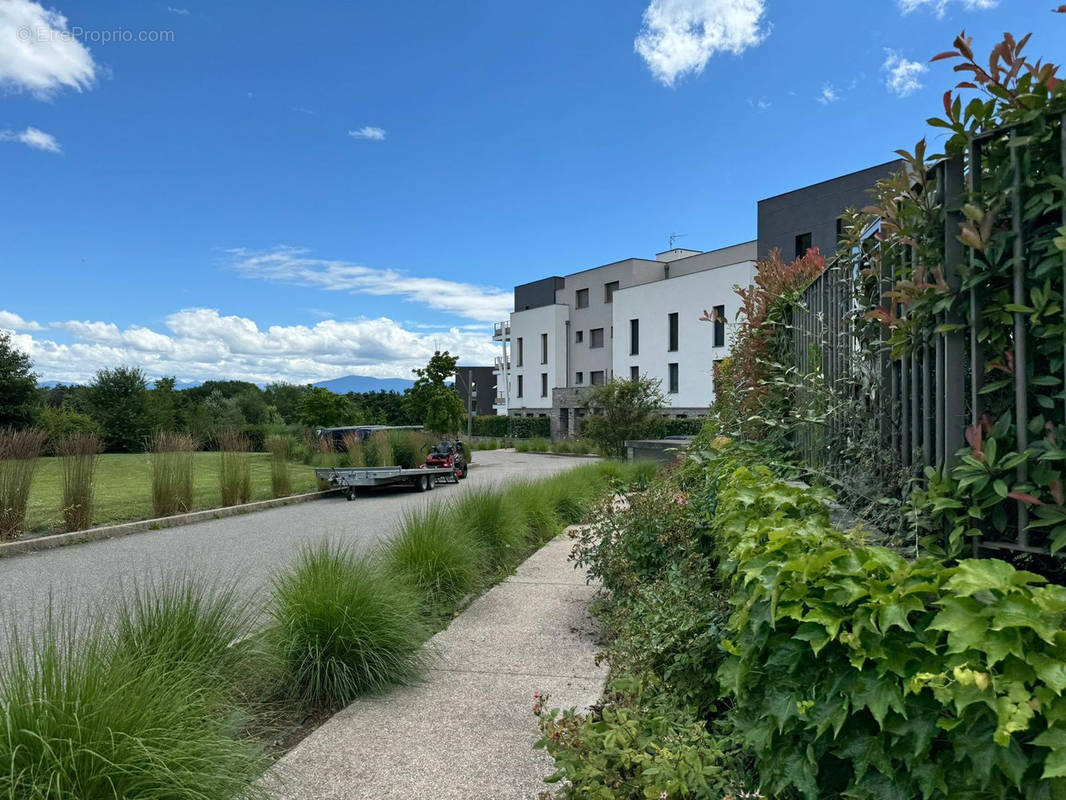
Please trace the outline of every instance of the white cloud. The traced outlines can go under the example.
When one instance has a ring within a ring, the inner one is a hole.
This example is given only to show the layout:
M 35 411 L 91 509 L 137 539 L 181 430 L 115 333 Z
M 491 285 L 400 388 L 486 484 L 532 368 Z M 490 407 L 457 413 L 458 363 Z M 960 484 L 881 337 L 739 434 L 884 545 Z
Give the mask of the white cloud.
M 188 16 L 190 12 L 187 8 L 181 7 L 176 7 L 168 6 L 167 11 L 173 14 L 184 16 Z
M 53 330 L 66 332 L 70 342 L 16 331 L 12 342 L 31 357 L 42 380 L 86 382 L 100 369 L 121 364 L 139 365 L 151 378 L 174 374 L 179 380 L 229 378 L 263 382 L 277 381 L 312 382 L 351 374 L 409 378 L 414 367 L 423 366 L 435 349 L 447 349 L 465 362 L 490 364 L 496 352 L 486 325 L 467 330 L 466 326 L 425 333 L 411 331 L 387 317 L 351 321 L 323 320 L 313 325 L 269 326 L 264 328 L 246 317 L 224 316 L 216 309 L 190 308 L 167 315 L 163 332 L 135 325 L 124 329 L 104 321 L 59 321 L 49 324 Z M 0 312 L 0 328 L 8 315 L 17 321 L 22 319 L 11 312 Z
M 886 50 L 886 59 L 882 67 L 885 77 L 886 86 L 894 93 L 900 97 L 907 97 L 923 87 L 921 76 L 928 72 L 928 67 L 920 62 L 908 60 L 895 50 Z
M 67 19 L 56 10 L 47 10 L 40 4 L 31 0 L 0 0 L 0 87 L 15 91 L 27 91 L 42 99 L 48 99 L 59 89 L 70 88 L 80 91 L 91 87 L 96 78 L 97 66 L 87 48 L 75 38 L 68 28 Z
M 386 131 L 382 128 L 368 125 L 356 130 L 349 130 L 348 135 L 353 138 L 377 141 L 384 141 L 386 138 Z
M 36 331 L 44 329 L 39 323 L 25 320 L 20 315 L 4 310 L 0 309 L 0 330 L 16 331 L 23 330 L 31 330 Z
M 486 287 L 436 278 L 410 276 L 396 270 L 380 270 L 344 261 L 313 258 L 306 249 L 281 246 L 267 251 L 252 251 L 241 248 L 230 251 L 235 269 L 243 276 L 331 290 L 382 296 L 396 296 L 462 317 L 483 322 L 496 322 L 507 318 L 513 303 L 512 293 L 495 287 Z
M 823 86 L 822 91 L 817 98 L 818 102 L 824 105 L 828 105 L 837 102 L 840 98 L 839 92 L 830 84 L 828 83 Z
M 747 97 L 747 103 L 750 107 L 758 109 L 760 111 L 767 111 L 772 107 L 772 103 L 764 98 L 757 98 Z
M 54 136 L 32 127 L 28 127 L 23 131 L 0 130 L 0 142 L 19 142 L 32 148 L 58 154 L 62 153 L 62 148 Z
M 925 8 L 932 10 L 935 15 L 942 18 L 952 0 L 898 0 L 900 7 L 904 14 L 908 14 L 918 9 Z M 998 6 L 999 0 L 958 0 L 965 10 L 988 10 Z
M 766 0 L 651 0 L 643 14 L 643 25 L 634 43 L 636 52 L 642 57 L 655 77 L 666 86 L 673 86 L 678 78 L 690 73 L 700 74 L 711 57 L 720 52 L 739 54 L 762 41 L 768 33 L 763 24 Z

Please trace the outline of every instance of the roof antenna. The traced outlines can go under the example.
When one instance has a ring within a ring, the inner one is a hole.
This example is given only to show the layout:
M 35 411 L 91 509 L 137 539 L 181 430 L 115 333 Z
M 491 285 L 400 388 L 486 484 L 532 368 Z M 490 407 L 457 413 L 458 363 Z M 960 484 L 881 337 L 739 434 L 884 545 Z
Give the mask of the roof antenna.
M 687 234 L 670 233 L 669 238 L 669 249 L 674 249 L 675 241 L 678 239 L 683 238 L 687 236 Z

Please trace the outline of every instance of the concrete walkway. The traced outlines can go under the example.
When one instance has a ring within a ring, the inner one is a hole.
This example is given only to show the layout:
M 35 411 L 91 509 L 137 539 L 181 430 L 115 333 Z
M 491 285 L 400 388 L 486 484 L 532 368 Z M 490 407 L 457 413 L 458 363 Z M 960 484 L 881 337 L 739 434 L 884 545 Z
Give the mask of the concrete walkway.
M 560 536 L 523 563 L 514 575 L 482 596 L 429 643 L 434 662 L 422 683 L 355 702 L 308 737 L 277 764 L 273 775 L 282 781 L 276 796 L 288 800 L 432 800 L 531 800 L 547 787 L 542 780 L 553 771 L 552 761 L 543 751 L 530 749 L 540 733 L 532 709 L 535 691 L 550 695 L 548 707 L 586 707 L 600 699 L 606 677 L 606 666 L 595 665 L 594 627 L 586 609 L 595 591 L 567 560 L 572 542 Z

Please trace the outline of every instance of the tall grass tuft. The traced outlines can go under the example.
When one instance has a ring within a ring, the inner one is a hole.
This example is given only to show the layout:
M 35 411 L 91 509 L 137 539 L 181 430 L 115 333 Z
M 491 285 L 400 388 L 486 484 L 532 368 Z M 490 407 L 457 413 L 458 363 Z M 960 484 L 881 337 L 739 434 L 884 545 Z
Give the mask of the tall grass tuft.
M 333 438 L 328 436 L 317 439 L 315 445 L 317 450 L 317 454 L 315 460 L 316 466 L 323 467 L 335 467 L 339 465 L 339 458 Z
M 417 432 L 406 430 L 394 430 L 388 432 L 395 464 L 405 469 L 413 469 L 424 463 L 425 447 L 424 437 Z
M 583 480 L 576 473 L 580 471 L 576 470 L 570 473 L 550 479 L 545 485 L 549 500 L 562 523 L 566 525 L 577 524 L 581 522 L 589 505 L 595 494 L 595 486 L 591 481 Z
M 291 436 L 285 435 L 276 435 L 268 438 L 266 444 L 271 456 L 271 482 L 272 496 L 276 498 L 287 496 L 292 493 L 292 485 L 289 470 L 289 464 L 292 456 L 293 440 Z
M 160 660 L 117 647 L 111 631 L 98 622 L 81 627 L 51 618 L 40 632 L 27 639 L 15 636 L 0 662 L 0 797 L 54 800 L 65 798 L 104 798 L 190 800 L 252 798 L 262 793 L 250 788 L 267 764 L 262 748 L 237 733 L 233 714 L 224 713 L 203 690 L 200 671 L 179 666 L 167 668 Z
M 562 531 L 563 524 L 556 507 L 551 489 L 546 482 L 520 482 L 509 486 L 505 491 L 506 501 L 517 510 L 524 524 L 524 531 L 528 542 L 532 544 L 540 544 L 548 541 Z
M 372 433 L 364 444 L 367 467 L 395 466 L 395 458 L 390 437 L 388 432 L 379 430 Z
M 494 569 L 500 569 L 510 564 L 524 552 L 527 541 L 525 523 L 519 509 L 497 488 L 487 487 L 471 490 L 455 503 L 454 510 L 448 514 L 462 530 L 482 546 L 489 555 Z
M 248 438 L 241 433 L 230 430 L 221 432 L 218 436 L 219 456 L 219 472 L 222 506 L 231 506 L 249 502 L 251 495 L 251 463 L 248 453 L 250 446 Z
M 383 561 L 389 573 L 416 588 L 421 596 L 424 610 L 431 614 L 439 613 L 480 586 L 486 559 L 486 554 L 475 539 L 457 523 L 454 512 L 442 504 L 430 504 L 404 513 L 398 533 L 384 546 Z
M 275 578 L 271 609 L 275 623 L 275 643 L 297 696 L 309 705 L 332 709 L 343 707 L 359 695 L 414 678 L 420 670 L 420 647 L 427 633 L 419 612 L 417 596 L 408 588 L 399 584 L 368 558 L 354 554 L 349 548 L 324 542 L 319 546 L 302 550 L 293 569 Z
M 94 477 L 101 449 L 100 439 L 96 433 L 72 433 L 57 443 L 56 450 L 61 459 L 61 479 L 63 498 L 62 512 L 67 531 L 79 531 L 90 527 L 92 523 L 93 507 Z
M 152 436 L 150 461 L 153 511 L 155 516 L 168 516 L 191 511 L 193 507 L 193 458 L 198 445 L 196 440 L 191 434 L 159 430 Z
M 366 457 L 362 439 L 360 435 L 356 433 L 348 433 L 343 438 L 345 453 L 344 462 L 346 466 L 358 468 L 367 466 Z
M 240 599 L 233 585 L 191 574 L 180 576 L 166 576 L 135 585 L 128 600 L 120 605 L 114 621 L 114 641 L 118 651 L 149 660 L 166 670 L 181 673 L 189 671 L 199 674 L 203 689 L 228 694 L 238 676 L 238 668 L 246 652 L 232 645 L 245 638 L 252 629 L 252 617 L 248 605 Z
M 29 495 L 38 459 L 47 437 L 45 431 L 29 430 L 0 429 L 0 541 L 9 541 L 17 539 L 25 532 L 25 522 Z

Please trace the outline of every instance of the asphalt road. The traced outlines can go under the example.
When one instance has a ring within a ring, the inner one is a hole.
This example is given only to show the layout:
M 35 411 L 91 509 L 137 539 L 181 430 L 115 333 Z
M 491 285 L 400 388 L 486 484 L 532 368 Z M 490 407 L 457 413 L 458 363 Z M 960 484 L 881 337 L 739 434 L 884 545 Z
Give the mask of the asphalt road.
M 426 503 L 446 502 L 472 488 L 543 477 L 589 462 L 585 459 L 516 453 L 511 451 L 478 451 L 468 477 L 458 485 L 442 484 L 426 495 L 402 488 L 367 493 L 351 503 L 340 496 L 229 518 L 0 559 L 0 649 L 6 644 L 11 624 L 23 631 L 29 630 L 49 606 L 60 612 L 88 609 L 104 611 L 131 586 L 165 574 L 202 574 L 234 583 L 245 596 L 258 600 L 275 572 L 289 563 L 302 545 L 326 538 L 368 548 L 392 535 L 404 510 Z

